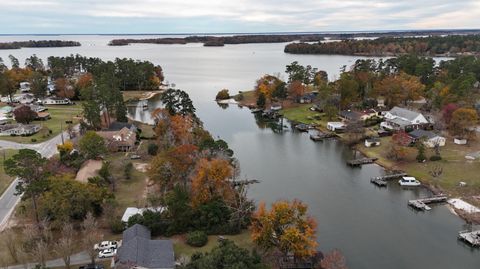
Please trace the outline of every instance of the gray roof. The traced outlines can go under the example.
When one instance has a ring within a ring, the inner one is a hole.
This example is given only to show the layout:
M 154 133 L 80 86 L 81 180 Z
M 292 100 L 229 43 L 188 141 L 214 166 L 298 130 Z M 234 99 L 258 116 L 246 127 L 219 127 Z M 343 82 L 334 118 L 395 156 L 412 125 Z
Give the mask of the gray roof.
M 411 121 L 412 121 L 421 114 L 422 113 L 420 113 L 403 108 L 399 107 L 393 107 L 389 112 L 393 115 L 410 120 Z
M 416 139 L 420 138 L 425 137 L 429 139 L 431 139 L 435 137 L 436 137 L 440 136 L 435 133 L 430 131 L 426 131 L 421 129 L 417 129 L 409 133 L 410 136 Z
M 150 240 L 150 231 L 143 225 L 136 224 L 125 231 L 124 230 L 122 244 L 118 250 L 117 254 L 118 262 L 124 264 L 134 264 L 141 267 L 148 268 L 174 268 L 174 254 L 172 240 Z
M 393 119 L 388 121 L 394 123 L 401 127 L 403 127 L 413 124 L 409 121 L 406 121 L 400 118 L 395 118 Z

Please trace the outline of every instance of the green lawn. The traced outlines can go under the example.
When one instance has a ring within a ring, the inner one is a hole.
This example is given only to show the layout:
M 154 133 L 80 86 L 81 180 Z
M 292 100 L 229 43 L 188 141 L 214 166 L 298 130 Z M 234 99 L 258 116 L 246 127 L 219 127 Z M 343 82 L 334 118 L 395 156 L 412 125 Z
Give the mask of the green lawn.
M 17 150 L 9 149 L 0 149 L 0 196 L 10 184 L 12 182 L 13 178 L 5 174 L 3 162 L 7 159 L 9 158 L 17 152 Z
M 45 106 L 49 109 L 46 111 L 50 113 L 51 119 L 44 121 L 34 121 L 33 124 L 41 124 L 42 128 L 39 132 L 31 136 L 24 137 L 20 136 L 1 136 L 0 139 L 5 140 L 11 141 L 19 143 L 33 143 L 32 141 L 37 141 L 35 143 L 43 142 L 57 135 L 61 132 L 62 127 L 64 131 L 68 125 L 64 121 L 73 121 L 73 125 L 79 122 L 78 118 L 76 116 L 81 114 L 83 110 L 80 103 L 76 103 L 75 105 L 55 105 Z
M 184 236 L 174 236 L 172 239 L 174 243 L 174 251 L 177 258 L 183 256 L 185 257 L 189 257 L 196 252 L 207 252 L 214 248 L 214 247 L 218 245 L 218 239 L 219 237 L 215 235 L 208 236 L 208 242 L 205 246 L 201 247 L 192 247 L 185 243 Z M 228 235 L 224 236 L 225 238 L 234 241 L 238 246 L 251 250 L 253 247 L 253 243 L 251 239 L 251 235 L 250 231 L 246 230 L 241 233 L 237 235 Z
M 328 121 L 324 113 L 320 113 L 315 111 L 311 111 L 312 104 L 299 104 L 292 107 L 286 108 L 281 111 L 285 118 L 291 121 L 307 124 L 315 124 L 321 128 L 321 129 L 325 129 Z
M 379 158 L 378 163 L 388 168 L 400 169 L 417 178 L 424 183 L 447 192 L 449 195 L 463 197 L 480 206 L 479 200 L 471 199 L 471 196 L 480 195 L 480 161 L 478 160 L 468 162 L 465 158 L 465 154 L 478 150 L 478 142 L 474 142 L 474 144 L 469 146 L 456 145 L 452 143 L 450 138 L 445 146 L 441 148 L 440 152 L 443 160 L 433 162 L 428 160 L 424 163 L 420 163 L 415 160 L 418 150 L 414 147 L 405 147 L 407 154 L 404 161 L 398 162 L 390 160 L 386 157 L 391 145 L 391 137 L 381 138 L 381 143 L 380 147 L 366 148 L 363 144 L 356 147 L 370 157 L 374 157 Z M 443 171 L 442 175 L 435 179 L 430 172 L 437 167 L 441 167 Z M 426 149 L 426 154 L 427 158 L 435 154 L 433 149 Z M 460 187 L 458 183 L 462 181 L 467 183 L 467 187 Z

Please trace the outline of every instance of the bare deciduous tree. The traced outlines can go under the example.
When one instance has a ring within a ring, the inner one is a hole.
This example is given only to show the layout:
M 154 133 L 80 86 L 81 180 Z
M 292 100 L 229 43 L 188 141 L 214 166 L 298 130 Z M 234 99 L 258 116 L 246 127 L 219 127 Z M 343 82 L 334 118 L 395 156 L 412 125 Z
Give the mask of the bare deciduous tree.
M 99 242 L 101 239 L 101 235 L 98 231 L 98 226 L 97 222 L 92 214 L 89 212 L 86 217 L 82 224 L 83 234 L 83 244 L 87 251 L 91 259 L 91 263 L 95 265 L 95 260 L 97 253 L 97 252 L 94 248 L 94 244 Z
M 4 245 L 10 255 L 12 259 L 15 263 L 18 263 L 19 261 L 18 253 L 19 247 L 17 243 L 18 242 L 18 238 L 17 237 L 12 229 L 10 229 L 6 231 Z
M 74 253 L 74 239 L 73 241 L 74 234 L 74 230 L 72 224 L 68 223 L 62 227 L 61 237 L 56 243 L 54 249 L 55 253 L 62 257 L 63 260 L 65 264 L 65 267 L 68 269 L 70 268 L 70 259 L 71 257 Z

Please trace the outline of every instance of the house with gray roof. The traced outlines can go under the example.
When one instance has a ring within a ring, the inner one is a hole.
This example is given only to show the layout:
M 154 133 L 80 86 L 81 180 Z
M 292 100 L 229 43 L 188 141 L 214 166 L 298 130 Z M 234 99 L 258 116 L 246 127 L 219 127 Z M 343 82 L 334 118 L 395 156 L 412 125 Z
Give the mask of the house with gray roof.
M 423 144 L 428 147 L 431 148 L 435 147 L 436 145 L 441 146 L 445 146 L 446 140 L 446 138 L 442 136 L 431 131 L 421 130 L 423 129 L 418 129 L 409 133 L 409 135 L 413 142 L 415 142 L 419 140 L 423 140 Z
M 115 268 L 137 268 L 160 269 L 173 269 L 175 266 L 175 261 L 174 257 L 173 244 L 171 240 L 152 240 L 150 230 L 146 227 L 139 224 L 135 224 L 123 232 L 123 237 L 115 259 Z
M 379 125 L 385 129 L 394 130 L 411 130 L 420 129 L 424 126 L 429 124 L 429 121 L 425 117 L 425 116 L 418 112 L 399 107 L 394 107 L 389 111 L 385 113 L 384 118 L 386 120 Z

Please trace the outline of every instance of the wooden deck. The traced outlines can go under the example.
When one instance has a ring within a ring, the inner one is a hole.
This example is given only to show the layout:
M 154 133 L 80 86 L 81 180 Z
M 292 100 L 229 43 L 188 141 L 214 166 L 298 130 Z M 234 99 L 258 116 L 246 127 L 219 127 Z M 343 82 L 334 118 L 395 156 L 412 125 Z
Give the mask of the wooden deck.
M 316 142 L 320 141 L 324 141 L 322 140 L 327 139 L 337 137 L 337 135 L 333 133 L 321 133 L 317 134 L 314 134 L 310 135 L 310 139 Z
M 468 243 L 469 244 L 474 247 L 480 247 L 480 230 L 476 230 L 478 231 L 463 231 L 459 232 L 458 238 L 463 241 Z
M 359 159 L 348 160 L 347 163 L 346 161 L 347 165 L 354 167 L 357 167 L 362 165 L 374 163 L 378 158 L 361 158 Z
M 431 209 L 432 208 L 428 206 L 428 204 L 437 203 L 442 203 L 447 201 L 448 197 L 446 196 L 435 196 L 431 197 L 418 199 L 408 201 L 408 205 L 419 211 L 423 211 L 427 210 L 427 211 Z
M 372 179 L 373 181 L 373 179 L 386 181 L 403 177 L 408 175 L 404 172 L 397 172 L 399 173 L 390 174 L 382 176 L 373 177 Z
M 387 182 L 384 180 L 377 178 L 371 178 L 370 182 L 380 187 L 387 187 Z

